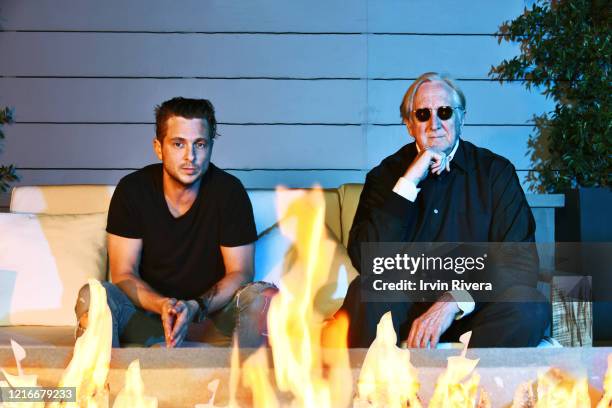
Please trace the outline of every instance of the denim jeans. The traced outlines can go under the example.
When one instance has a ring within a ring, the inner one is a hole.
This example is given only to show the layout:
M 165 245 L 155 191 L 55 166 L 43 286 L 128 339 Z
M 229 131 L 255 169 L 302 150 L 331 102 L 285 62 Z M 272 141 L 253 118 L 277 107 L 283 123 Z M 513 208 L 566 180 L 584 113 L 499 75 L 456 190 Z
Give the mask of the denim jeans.
M 266 317 L 271 298 L 277 291 L 275 285 L 265 282 L 252 282 L 241 287 L 223 308 L 210 314 L 203 322 L 190 324 L 186 338 L 181 346 L 199 346 L 203 344 L 218 346 L 229 346 L 232 342 L 232 336 L 236 333 L 240 347 L 258 347 L 266 342 Z M 109 282 L 101 282 L 107 293 L 107 302 L 111 312 L 113 323 L 112 347 L 117 347 L 131 345 L 148 347 L 158 344 L 165 344 L 164 333 L 160 316 L 137 307 L 120 288 Z M 77 320 L 83 315 L 77 311 Z

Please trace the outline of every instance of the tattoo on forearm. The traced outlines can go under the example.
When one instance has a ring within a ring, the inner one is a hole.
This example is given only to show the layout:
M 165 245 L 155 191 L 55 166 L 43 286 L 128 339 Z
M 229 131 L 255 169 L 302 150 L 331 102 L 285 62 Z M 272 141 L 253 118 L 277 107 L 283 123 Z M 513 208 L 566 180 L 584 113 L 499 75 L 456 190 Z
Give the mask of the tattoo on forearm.
M 208 309 L 209 311 L 212 302 L 213 300 L 217 295 L 219 290 L 218 285 L 219 284 L 216 284 L 207 291 L 200 297 L 202 302 L 205 306 L 207 311 Z

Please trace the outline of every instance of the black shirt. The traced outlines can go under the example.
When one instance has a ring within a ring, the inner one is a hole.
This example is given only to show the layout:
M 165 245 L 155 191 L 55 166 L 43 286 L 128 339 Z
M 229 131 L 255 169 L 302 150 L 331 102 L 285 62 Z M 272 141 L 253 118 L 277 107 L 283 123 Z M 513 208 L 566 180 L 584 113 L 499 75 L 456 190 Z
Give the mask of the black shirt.
M 190 299 L 201 295 L 223 277 L 225 272 L 220 246 L 234 247 L 254 242 L 257 238 L 251 203 L 244 188 L 238 179 L 211 164 L 202 178 L 198 194 L 190 209 L 177 219 L 170 212 L 164 197 L 161 164 L 150 165 L 126 176 L 119 182 L 111 200 L 106 231 L 123 237 L 143 239 L 143 244 L 139 270 L 140 277 L 159 293 L 180 299 Z
M 354 266 L 360 271 L 361 242 L 535 242 L 535 222 L 513 165 L 506 159 L 485 149 L 460 139 L 458 148 L 451 162 L 450 172 L 445 171 L 439 176 L 430 174 L 416 186 L 421 189 L 414 203 L 391 191 L 417 155 L 416 143 L 406 145 L 392 155 L 386 158 L 368 173 L 366 179 L 349 237 L 348 251 Z M 499 265 L 498 273 L 502 273 L 502 282 L 498 285 L 500 290 L 511 285 L 537 286 L 537 254 L 533 245 L 525 245 L 517 249 L 523 253 L 515 253 Z

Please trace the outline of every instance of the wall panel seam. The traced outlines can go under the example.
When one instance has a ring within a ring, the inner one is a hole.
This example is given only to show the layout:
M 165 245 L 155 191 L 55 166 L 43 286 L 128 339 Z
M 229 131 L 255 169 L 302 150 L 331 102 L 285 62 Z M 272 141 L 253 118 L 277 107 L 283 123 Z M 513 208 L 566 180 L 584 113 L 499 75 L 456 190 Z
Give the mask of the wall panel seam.
M 325 80 L 360 81 L 364 80 L 371 81 L 414 81 L 417 77 L 316 77 L 292 77 L 270 76 L 133 76 L 127 75 L 115 76 L 92 75 L 88 76 L 78 75 L 5 75 L 1 74 L 0 78 L 5 79 L 128 79 L 126 80 L 141 79 L 170 80 L 269 80 L 296 81 L 321 81 Z M 470 82 L 501 82 L 496 79 L 490 78 L 469 78 L 459 77 L 454 79 L 457 81 Z M 524 78 L 522 79 L 503 80 L 503 82 L 532 82 L 532 79 Z
M 16 170 L 21 171 L 133 171 L 138 170 L 142 167 L 111 167 L 107 168 L 101 167 L 17 167 Z M 319 171 L 362 171 L 370 169 L 368 168 L 292 168 L 236 168 L 224 167 L 221 169 L 228 171 L 242 171 L 249 172 L 260 171 L 281 172 L 294 171 L 298 172 Z M 514 171 L 536 171 L 536 169 L 528 169 L 518 168 Z
M 338 127 L 349 126 L 378 126 L 382 127 L 399 126 L 406 126 L 401 123 L 336 123 L 314 122 L 263 122 L 259 123 L 249 122 L 217 122 L 218 125 L 231 126 L 334 126 Z M 60 121 L 15 121 L 14 124 L 33 124 L 56 125 L 154 125 L 156 122 L 117 122 L 113 121 L 105 122 Z M 518 123 L 467 123 L 463 126 L 470 127 L 533 127 L 534 123 L 528 123 L 522 124 Z
M 476 36 L 485 37 L 497 37 L 500 33 L 462 33 L 458 32 L 454 33 L 418 32 L 340 32 L 327 32 L 323 31 L 319 32 L 291 31 L 174 31 L 152 30 L 64 30 L 34 29 L 18 29 L 14 30 L 0 30 L 0 32 L 13 33 L 95 33 L 128 34 L 141 34 L 164 35 L 173 34 L 196 35 L 294 35 L 307 35 L 311 36 L 326 35 L 351 36 L 364 35 L 389 36 L 467 36 L 472 37 Z

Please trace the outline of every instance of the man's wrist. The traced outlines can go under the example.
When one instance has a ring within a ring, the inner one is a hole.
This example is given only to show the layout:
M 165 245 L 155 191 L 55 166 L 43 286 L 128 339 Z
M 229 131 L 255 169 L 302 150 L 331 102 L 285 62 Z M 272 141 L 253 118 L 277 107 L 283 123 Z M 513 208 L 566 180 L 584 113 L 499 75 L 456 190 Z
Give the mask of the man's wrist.
M 457 290 L 453 291 L 447 292 L 456 302 L 460 312 L 456 317 L 457 320 L 462 318 L 468 315 L 474 311 L 475 307 L 475 302 L 473 298 L 470 293 L 464 290 Z
M 451 300 L 446 302 L 448 306 L 451 310 L 455 317 L 461 314 L 462 312 L 457 302 L 453 300 Z
M 415 186 L 419 184 L 422 181 L 423 177 L 419 177 L 418 175 L 413 174 L 413 173 L 410 168 L 401 178 L 402 178 L 406 181 L 410 181 L 410 182 L 414 183 Z
M 191 317 L 191 321 L 199 322 L 200 308 L 198 303 L 195 299 L 191 299 L 186 301 L 187 306 L 189 309 Z
M 194 320 L 196 322 L 200 322 L 204 320 L 208 315 L 209 311 L 208 309 L 208 305 L 206 299 L 203 298 L 205 297 L 198 297 L 198 298 L 190 300 L 190 302 L 194 302 L 197 307 L 197 311 L 195 315 Z
M 157 303 L 157 310 L 153 312 L 156 312 L 161 315 L 163 314 L 165 305 L 170 302 L 173 298 L 167 297 L 163 297 L 159 299 Z
M 451 311 L 456 315 L 461 313 L 462 312 L 457 301 L 455 299 L 450 293 L 446 292 L 442 296 L 439 300 L 439 301 L 444 302 Z
M 405 176 L 399 178 L 394 187 L 392 191 L 399 195 L 412 202 L 415 201 L 420 189 L 416 187 L 417 183 L 416 183 L 411 180 L 407 179 L 406 180 Z

